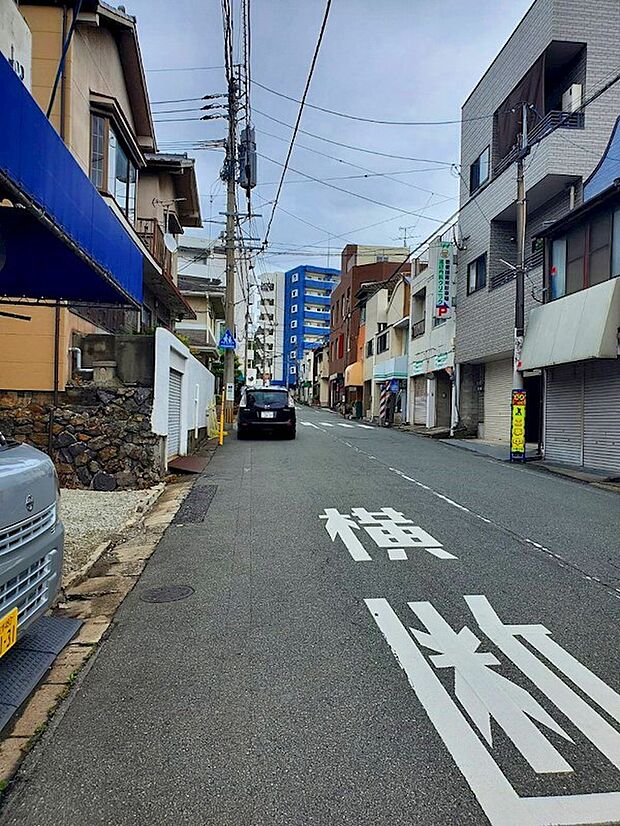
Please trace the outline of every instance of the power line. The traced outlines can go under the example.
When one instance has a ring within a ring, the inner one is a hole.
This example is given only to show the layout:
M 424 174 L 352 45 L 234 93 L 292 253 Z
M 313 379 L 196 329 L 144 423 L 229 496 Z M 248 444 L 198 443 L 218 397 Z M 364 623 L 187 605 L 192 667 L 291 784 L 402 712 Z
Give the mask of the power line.
M 299 128 L 305 103 L 318 57 L 319 52 L 325 31 L 331 6 L 332 0 L 327 0 L 320 30 L 300 104 L 289 147 L 284 164 L 282 167 L 282 173 L 264 238 L 263 245 L 267 244 L 269 235 L 280 195 Z
M 334 110 L 309 103 L 305 103 L 307 107 L 342 118 L 356 121 L 383 125 L 406 126 L 426 126 L 459 124 L 465 122 L 485 120 L 494 117 L 495 113 L 486 114 L 465 119 L 440 120 L 426 121 L 403 121 L 385 120 L 360 116 Z M 252 84 L 279 97 L 297 103 L 301 103 L 298 99 L 273 89 L 253 79 Z
M 373 155 L 401 160 L 405 160 L 426 163 L 432 163 L 448 167 L 452 166 L 453 162 L 433 159 L 404 156 L 392 153 L 387 153 L 351 145 L 330 139 L 302 129 L 298 129 L 299 132 L 308 136 L 328 143 L 355 151 Z M 254 112 L 270 120 L 288 128 L 293 128 L 293 126 L 255 108 Z
M 222 65 L 215 66 L 207 66 L 185 67 L 174 67 L 156 68 L 146 69 L 146 72 L 151 73 L 176 72 L 193 71 L 202 71 L 223 69 L 226 67 Z
M 443 220 L 434 217 L 421 214 L 422 213 L 402 209 L 386 203 L 379 201 L 332 184 L 324 180 L 319 179 L 293 168 L 288 167 L 294 172 L 315 182 L 345 194 L 353 196 L 376 205 L 394 210 L 402 214 L 411 215 L 417 217 L 421 217 L 441 223 Z M 259 157 L 263 158 L 279 166 L 284 166 L 284 165 L 265 155 L 259 154 Z M 265 238 L 264 244 L 268 240 Z
M 409 171 L 401 173 L 395 172 L 384 172 L 380 173 L 357 164 L 351 162 L 303 145 L 297 144 L 297 147 L 329 159 L 366 172 L 369 175 L 360 177 L 375 176 L 381 176 L 408 187 L 443 197 L 447 199 L 454 196 L 444 196 L 440 193 L 436 193 L 432 191 L 406 181 L 402 181 L 393 176 L 397 174 L 408 174 Z M 288 139 L 260 130 L 256 130 L 261 134 L 266 134 L 277 139 L 286 141 Z M 425 171 L 439 171 L 436 167 Z M 423 170 L 410 170 L 411 173 Z

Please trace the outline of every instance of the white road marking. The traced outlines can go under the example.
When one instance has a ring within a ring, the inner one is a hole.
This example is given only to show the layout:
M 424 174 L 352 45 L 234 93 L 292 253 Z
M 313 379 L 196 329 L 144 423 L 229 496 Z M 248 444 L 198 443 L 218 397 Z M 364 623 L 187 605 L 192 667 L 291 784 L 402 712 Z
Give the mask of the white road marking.
M 355 530 L 359 530 L 359 525 L 353 521 L 351 517 L 339 513 L 337 509 L 333 508 L 325 508 L 325 515 L 320 515 L 319 518 L 327 520 L 325 526 L 333 542 L 335 541 L 336 537 L 340 537 L 354 561 L 372 561 L 372 559 L 354 532 Z
M 492 826 L 546 826 L 550 823 L 571 826 L 617 822 L 620 815 L 620 792 L 549 796 L 520 797 L 448 692 L 386 599 L 366 599 L 365 603 L 429 718 L 476 797 Z M 546 739 L 530 720 L 527 731 L 512 725 L 521 705 L 520 717 L 533 717 L 546 725 L 550 719 L 554 729 L 559 727 L 528 693 L 516 685 L 489 668 L 498 662 L 494 655 L 476 652 L 480 642 L 467 627 L 456 634 L 429 602 L 409 603 L 428 631 L 411 630 L 421 645 L 439 653 L 430 657 L 436 668 L 452 667 L 455 671 L 455 693 L 464 697 L 473 722 L 485 736 L 491 733 L 489 716 L 493 716 L 502 727 L 509 726 L 518 749 L 525 747 L 533 760 L 542 759 L 541 767 L 545 770 L 547 761 L 555 759 L 552 751 L 535 753 L 534 740 L 539 748 Z M 539 640 L 541 626 L 503 626 L 484 596 L 466 598 L 480 625 L 487 627 L 496 646 L 519 666 L 505 647 L 505 631 L 513 642 L 516 634 Z M 523 650 L 569 692 L 575 694 L 533 654 L 523 646 Z M 525 663 L 528 677 L 532 674 L 531 664 Z M 507 691 L 507 697 L 499 698 L 498 690 Z M 560 647 L 561 655 L 574 659 Z M 572 708 L 570 719 L 577 724 Z M 574 694 L 592 713 L 596 713 Z
M 388 556 L 390 560 L 407 560 L 408 558 L 405 549 L 395 548 L 388 548 Z
M 324 427 L 333 427 L 335 426 L 331 423 L 325 422 L 319 422 L 320 425 Z
M 355 426 L 350 424 L 339 422 L 341 423 L 337 423 L 337 426 L 345 428 L 352 428 Z
M 375 428 L 371 426 L 362 424 L 358 424 L 357 427 L 363 429 L 372 429 L 374 430 Z
M 307 427 L 311 427 L 315 429 L 321 429 L 315 424 L 310 422 L 306 422 L 305 421 L 301 422 L 302 425 Z

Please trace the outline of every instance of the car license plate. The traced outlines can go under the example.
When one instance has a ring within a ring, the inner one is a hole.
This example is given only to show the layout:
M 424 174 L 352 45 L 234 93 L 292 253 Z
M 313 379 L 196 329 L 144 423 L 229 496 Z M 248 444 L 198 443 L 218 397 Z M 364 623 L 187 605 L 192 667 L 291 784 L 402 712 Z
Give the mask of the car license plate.
M 275 418 L 275 411 L 262 411 L 261 414 L 261 418 L 266 419 L 271 419 Z
M 18 611 L 17 607 L 0 619 L 0 658 L 15 644 L 17 637 Z

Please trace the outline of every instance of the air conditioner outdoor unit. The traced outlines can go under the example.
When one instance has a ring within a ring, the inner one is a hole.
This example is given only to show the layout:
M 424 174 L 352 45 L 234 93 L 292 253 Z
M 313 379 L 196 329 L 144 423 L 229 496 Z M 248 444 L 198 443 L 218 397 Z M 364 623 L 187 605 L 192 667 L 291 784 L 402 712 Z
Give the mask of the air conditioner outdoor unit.
M 574 112 L 582 105 L 582 84 L 572 84 L 564 93 L 562 97 L 562 112 Z

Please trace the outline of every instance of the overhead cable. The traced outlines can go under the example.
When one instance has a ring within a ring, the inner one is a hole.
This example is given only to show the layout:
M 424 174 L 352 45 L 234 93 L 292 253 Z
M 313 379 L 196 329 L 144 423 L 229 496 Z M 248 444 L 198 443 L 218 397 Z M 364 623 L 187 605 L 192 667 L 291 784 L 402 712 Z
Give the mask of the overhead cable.
M 299 129 L 305 103 L 307 97 L 317 61 L 320 48 L 324 35 L 329 15 L 332 0 L 327 0 L 322 22 L 303 93 L 300 104 L 289 147 L 284 164 L 282 166 L 282 173 L 279 185 L 277 191 L 263 242 L 263 247 L 267 244 L 269 235 L 277 207 L 278 202 L 292 153 L 294 145 Z

